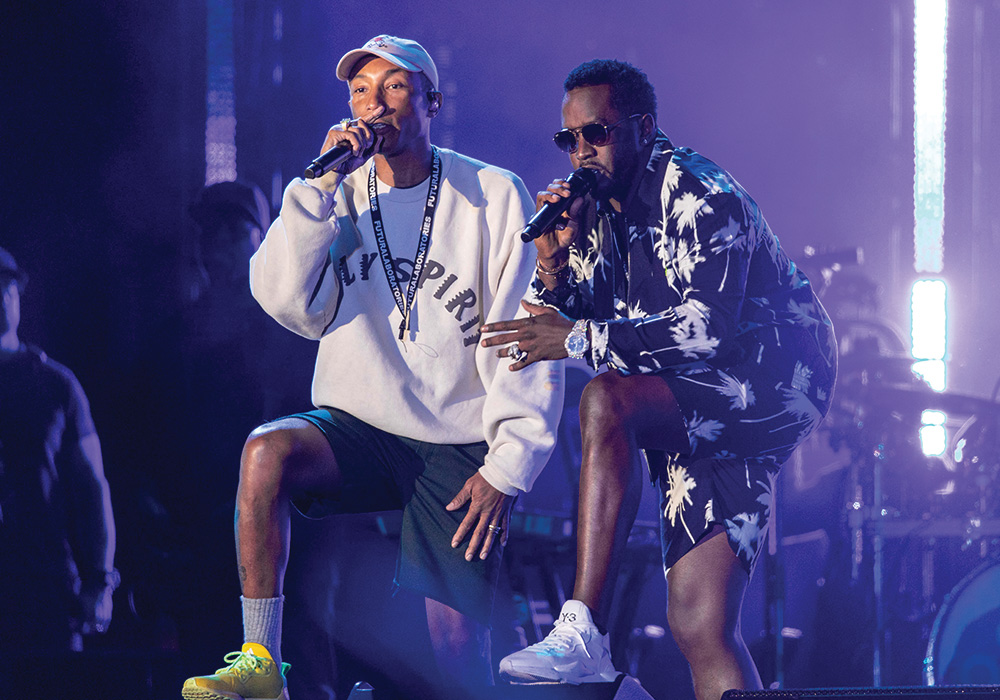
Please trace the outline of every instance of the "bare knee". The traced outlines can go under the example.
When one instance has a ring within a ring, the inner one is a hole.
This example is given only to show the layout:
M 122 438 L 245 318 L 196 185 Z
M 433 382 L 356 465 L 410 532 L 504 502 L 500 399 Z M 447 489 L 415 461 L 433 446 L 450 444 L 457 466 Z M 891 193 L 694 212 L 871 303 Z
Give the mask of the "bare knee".
M 725 600 L 713 595 L 696 585 L 680 585 L 670 584 L 667 615 L 668 623 L 675 641 L 690 663 L 696 663 L 699 656 L 715 653 L 722 648 L 732 648 L 736 645 L 739 632 L 739 609 L 728 609 Z M 697 584 L 694 580 L 686 584 Z
M 332 452 L 328 455 L 317 449 L 317 438 L 325 443 L 319 448 L 329 450 L 324 438 L 315 428 L 284 420 L 264 425 L 254 430 L 246 440 L 241 459 L 239 488 L 241 497 L 269 495 L 296 490 L 311 471 L 319 471 L 321 467 L 310 464 L 328 459 L 332 461 Z M 318 435 L 311 435 L 314 430 Z
M 668 622 L 676 642 L 691 666 L 697 698 L 719 698 L 723 691 L 730 688 L 760 688 L 760 680 L 752 659 L 740 635 L 740 613 L 748 576 L 734 553 L 724 532 L 717 525 L 715 534 L 704 539 L 677 562 L 668 573 Z
M 690 448 L 686 424 L 680 407 L 667 380 L 663 377 L 653 374 L 624 375 L 616 371 L 608 371 L 591 380 L 585 388 L 580 401 L 580 423 L 585 445 L 613 445 L 616 449 L 626 446 L 621 443 L 626 440 L 629 447 L 640 447 L 671 452 L 687 452 Z
M 249 489 L 256 491 L 263 489 L 274 489 L 280 486 L 282 469 L 292 449 L 290 442 L 281 431 L 267 431 L 267 425 L 255 430 L 246 440 L 241 458 L 240 479 L 240 490 Z
M 718 646 L 726 636 L 723 632 L 723 627 L 713 615 L 703 609 L 697 608 L 682 608 L 677 602 L 672 599 L 668 607 L 668 623 L 672 634 L 678 646 L 689 660 L 700 649 L 705 649 Z
M 581 428 L 585 435 L 598 435 L 608 432 L 617 432 L 629 429 L 634 411 L 634 403 L 630 397 L 624 377 L 611 370 L 596 376 L 585 387 L 580 400 L 580 416 Z

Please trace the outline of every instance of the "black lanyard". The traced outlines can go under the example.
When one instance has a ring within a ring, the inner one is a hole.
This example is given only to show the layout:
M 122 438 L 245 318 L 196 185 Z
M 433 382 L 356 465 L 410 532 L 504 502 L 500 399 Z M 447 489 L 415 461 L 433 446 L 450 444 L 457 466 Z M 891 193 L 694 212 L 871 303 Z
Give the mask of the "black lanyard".
M 399 330 L 398 340 L 403 340 L 409 327 L 409 316 L 425 262 L 440 187 L 441 161 L 437 148 L 432 146 L 432 169 L 429 187 L 412 274 L 408 286 L 405 301 L 403 296 L 385 233 L 378 201 L 377 182 L 374 162 L 370 170 L 368 182 L 371 215 L 379 253 L 386 277 L 398 308 L 403 317 Z

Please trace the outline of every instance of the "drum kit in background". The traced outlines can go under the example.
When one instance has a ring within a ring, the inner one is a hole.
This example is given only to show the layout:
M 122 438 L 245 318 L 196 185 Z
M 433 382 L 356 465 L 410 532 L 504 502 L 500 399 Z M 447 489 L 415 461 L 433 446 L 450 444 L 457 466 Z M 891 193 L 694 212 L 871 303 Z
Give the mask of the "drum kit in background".
M 924 634 L 929 616 L 934 616 L 923 661 L 923 680 L 927 685 L 1000 683 L 1000 521 L 1000 405 L 968 396 L 934 392 L 915 378 L 902 382 L 893 376 L 911 363 L 912 359 L 878 356 L 850 358 L 841 372 L 837 404 L 830 419 L 830 436 L 850 450 L 845 503 L 847 536 L 850 542 L 851 580 L 868 582 L 874 608 L 872 678 L 875 687 L 901 678 L 902 668 L 893 676 L 891 665 L 905 663 L 888 647 L 901 632 L 893 626 L 900 619 L 911 623 L 904 635 Z M 925 456 L 921 442 L 922 414 L 926 409 L 945 413 L 949 439 L 944 455 Z
M 933 390 L 912 371 L 913 362 L 898 331 L 879 321 L 864 301 L 865 279 L 854 275 L 848 312 L 823 298 L 834 319 L 840 346 L 840 367 L 833 408 L 821 430 L 833 451 L 847 454 L 842 481 L 844 493 L 839 535 L 845 538 L 850 581 L 868 594 L 872 686 L 909 685 L 1000 684 L 1000 404 L 992 400 Z M 943 454 L 927 456 L 920 441 L 927 411 L 940 412 L 948 439 Z

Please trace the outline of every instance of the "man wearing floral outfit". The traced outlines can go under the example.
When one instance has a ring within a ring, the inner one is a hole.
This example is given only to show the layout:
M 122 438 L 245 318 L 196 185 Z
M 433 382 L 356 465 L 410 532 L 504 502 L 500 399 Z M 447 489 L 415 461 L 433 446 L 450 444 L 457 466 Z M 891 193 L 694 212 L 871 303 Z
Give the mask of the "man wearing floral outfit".
M 536 271 L 525 305 L 532 318 L 487 324 L 485 344 L 518 359 L 511 367 L 515 372 L 538 360 L 583 357 L 595 368 L 610 367 L 587 385 L 580 406 L 583 445 L 575 590 L 548 638 L 502 660 L 500 674 L 513 682 L 558 681 L 573 683 L 614 680 L 606 627 L 614 584 L 641 493 L 643 452 L 660 495 L 663 562 L 668 584 L 668 622 L 690 665 L 698 700 L 717 700 L 727 688 L 760 688 L 760 678 L 738 630 L 742 599 L 766 532 L 774 482 L 781 465 L 828 411 L 836 370 L 836 346 L 830 322 L 807 280 L 780 247 L 753 200 L 727 172 L 690 149 L 676 147 L 656 126 L 656 97 L 644 73 L 627 63 L 600 60 L 582 64 L 566 78 L 562 130 L 554 139 L 576 168 L 592 168 L 600 175 L 592 192 L 574 201 L 558 225 L 538 238 Z M 571 196 L 567 181 L 557 180 L 536 198 L 538 207 Z

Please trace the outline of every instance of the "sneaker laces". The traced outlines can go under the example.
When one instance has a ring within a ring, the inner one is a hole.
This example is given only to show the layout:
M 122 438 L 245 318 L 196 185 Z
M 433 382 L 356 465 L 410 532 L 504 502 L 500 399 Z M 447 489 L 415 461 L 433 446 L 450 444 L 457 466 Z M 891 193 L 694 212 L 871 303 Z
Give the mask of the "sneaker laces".
M 575 638 L 579 636 L 574 627 L 574 623 L 560 620 L 555 623 L 554 629 L 541 641 L 534 645 L 535 650 L 539 652 L 555 651 L 556 652 L 564 652 L 571 648 L 574 644 Z
M 229 652 L 224 658 L 224 661 L 230 665 L 216 671 L 216 675 L 228 672 L 235 674 L 242 683 L 246 683 L 249 677 L 254 673 L 262 675 L 267 675 L 267 670 L 265 664 L 266 659 L 254 655 L 250 650 Z

